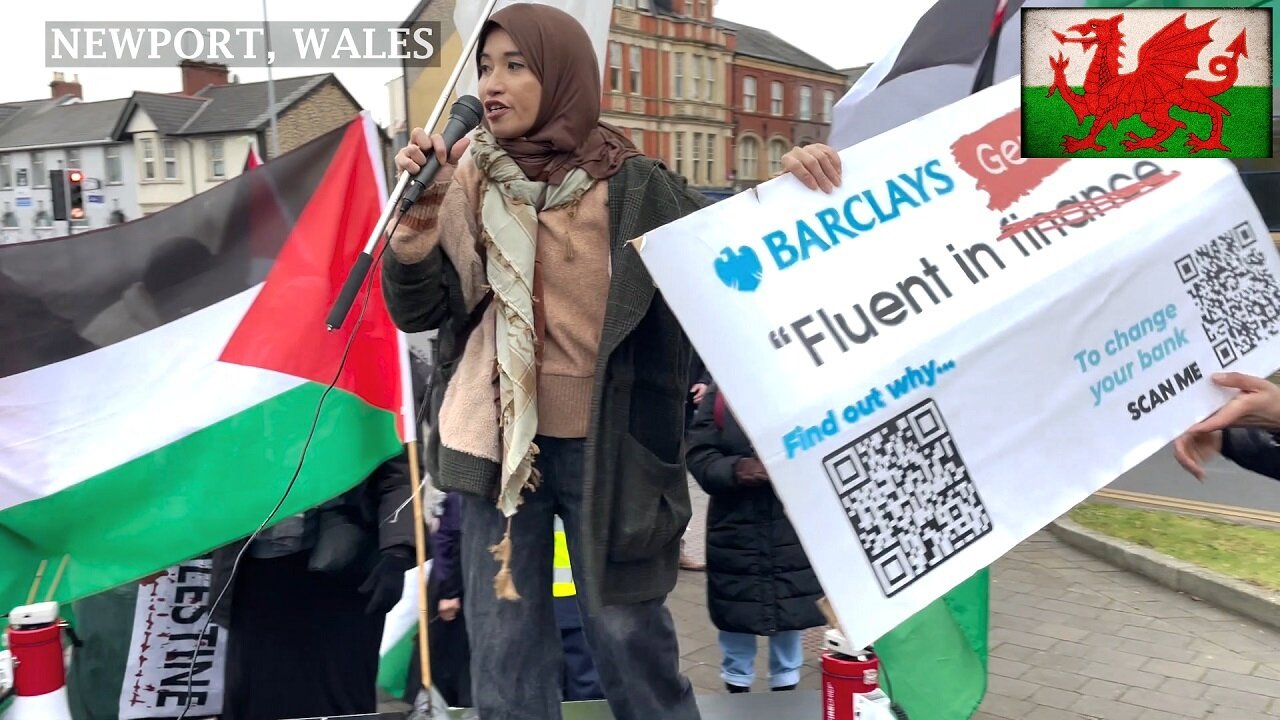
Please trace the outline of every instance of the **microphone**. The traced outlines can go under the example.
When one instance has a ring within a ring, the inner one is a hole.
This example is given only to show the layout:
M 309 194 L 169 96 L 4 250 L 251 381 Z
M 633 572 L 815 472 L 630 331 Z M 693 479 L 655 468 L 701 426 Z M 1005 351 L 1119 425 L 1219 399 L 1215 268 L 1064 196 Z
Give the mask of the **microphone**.
M 454 145 L 480 124 L 483 110 L 480 101 L 474 96 L 464 95 L 451 107 L 450 118 L 442 134 L 446 152 L 451 152 Z M 412 207 L 440 169 L 440 164 L 435 152 L 430 152 L 425 164 L 413 178 L 403 193 L 400 205 L 401 215 Z

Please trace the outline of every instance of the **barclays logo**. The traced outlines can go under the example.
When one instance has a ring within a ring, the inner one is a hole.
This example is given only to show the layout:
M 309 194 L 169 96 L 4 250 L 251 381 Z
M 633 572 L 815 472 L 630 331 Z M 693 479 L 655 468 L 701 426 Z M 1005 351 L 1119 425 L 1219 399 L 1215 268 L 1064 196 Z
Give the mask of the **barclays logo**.
M 760 236 L 762 248 L 778 271 L 784 271 L 822 255 L 911 213 L 956 189 L 956 183 L 946 172 L 940 160 L 933 159 L 909 171 L 887 178 L 828 207 L 821 208 L 810 216 L 798 218 Z M 725 247 L 714 261 L 716 274 L 728 288 L 742 292 L 754 292 L 760 287 L 763 275 L 761 256 L 749 246 Z
M 727 287 L 744 292 L 753 292 L 759 287 L 763 274 L 763 266 L 756 252 L 748 246 L 741 246 L 736 250 L 726 246 L 714 262 L 716 274 Z

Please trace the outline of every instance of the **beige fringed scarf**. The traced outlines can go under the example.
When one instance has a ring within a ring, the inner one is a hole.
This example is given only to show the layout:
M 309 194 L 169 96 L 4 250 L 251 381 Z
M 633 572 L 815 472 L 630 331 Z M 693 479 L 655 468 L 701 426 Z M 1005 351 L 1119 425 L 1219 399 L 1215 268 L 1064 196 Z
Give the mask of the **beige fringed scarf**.
M 486 181 L 481 203 L 481 232 L 486 255 L 486 272 L 496 310 L 496 375 L 499 386 L 499 420 L 501 432 L 501 475 L 497 507 L 509 521 L 502 542 L 490 550 L 502 565 L 494 585 L 499 598 L 519 599 L 510 575 L 511 537 L 511 518 L 517 511 L 524 489 L 536 489 L 538 480 L 534 462 L 538 450 L 534 442 L 538 427 L 537 350 L 533 291 L 538 229 L 537 213 L 576 203 L 596 182 L 581 167 L 571 171 L 559 185 L 531 181 L 487 129 L 480 129 L 471 146 L 471 152 Z

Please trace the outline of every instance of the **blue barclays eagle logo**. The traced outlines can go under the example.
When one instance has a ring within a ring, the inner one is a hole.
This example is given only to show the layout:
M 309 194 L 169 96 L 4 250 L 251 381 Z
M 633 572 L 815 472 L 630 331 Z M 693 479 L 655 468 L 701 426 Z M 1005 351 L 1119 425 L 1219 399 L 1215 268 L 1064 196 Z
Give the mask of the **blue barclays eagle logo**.
M 744 292 L 753 292 L 760 286 L 763 274 L 763 266 L 756 252 L 748 246 L 741 246 L 736 250 L 726 246 L 714 262 L 716 274 L 727 287 Z

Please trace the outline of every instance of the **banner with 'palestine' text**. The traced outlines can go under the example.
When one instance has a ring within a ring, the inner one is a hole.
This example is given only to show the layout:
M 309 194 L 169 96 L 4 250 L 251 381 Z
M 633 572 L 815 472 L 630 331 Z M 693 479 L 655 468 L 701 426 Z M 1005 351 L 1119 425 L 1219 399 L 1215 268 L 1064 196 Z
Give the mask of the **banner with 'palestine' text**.
M 634 244 L 754 443 L 796 528 L 854 648 L 871 643 L 1151 454 L 1227 400 L 1209 376 L 1224 369 L 1266 376 L 1280 365 L 1280 260 L 1257 210 L 1230 161 L 1210 159 L 1025 159 L 1020 156 L 1019 80 L 1015 78 L 843 151 L 843 183 L 831 194 L 808 190 L 786 175 L 650 233 Z

